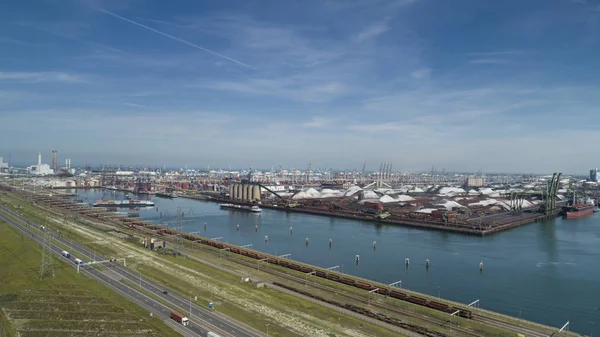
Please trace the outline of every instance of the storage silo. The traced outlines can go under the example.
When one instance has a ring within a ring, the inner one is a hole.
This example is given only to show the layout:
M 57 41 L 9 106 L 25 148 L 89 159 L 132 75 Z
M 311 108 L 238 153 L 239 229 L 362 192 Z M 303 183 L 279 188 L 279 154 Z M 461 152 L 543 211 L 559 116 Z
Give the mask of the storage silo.
M 235 184 L 236 186 L 236 194 L 235 199 L 241 199 L 242 195 L 242 185 L 240 184 Z
M 229 189 L 229 195 L 230 199 L 234 199 L 235 198 L 234 195 L 234 184 L 230 184 Z
M 251 187 L 253 187 L 249 184 L 245 184 L 244 186 L 245 194 L 245 199 L 243 200 L 247 201 L 251 199 L 251 194 L 252 192 Z
M 253 199 L 258 201 L 261 200 L 260 187 L 259 185 L 254 185 L 253 188 Z

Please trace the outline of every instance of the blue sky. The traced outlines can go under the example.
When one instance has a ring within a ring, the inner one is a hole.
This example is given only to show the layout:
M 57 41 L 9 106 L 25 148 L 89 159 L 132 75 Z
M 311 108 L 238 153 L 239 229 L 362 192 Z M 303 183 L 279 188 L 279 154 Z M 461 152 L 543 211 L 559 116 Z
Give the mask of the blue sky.
M 43 151 L 47 163 L 51 149 L 59 150 L 59 162 L 70 156 L 74 164 L 83 162 L 205 166 L 264 167 L 277 166 L 305 168 L 311 160 L 313 167 L 360 168 L 365 160 L 369 169 L 377 169 L 382 161 L 393 161 L 395 168 L 406 170 L 430 169 L 432 165 L 449 170 L 528 172 L 584 172 L 600 163 L 600 1 L 574 0 L 483 1 L 479 0 L 343 0 L 288 1 L 16 0 L 0 3 L 0 157 L 12 154 L 13 160 L 34 163 L 38 151 Z

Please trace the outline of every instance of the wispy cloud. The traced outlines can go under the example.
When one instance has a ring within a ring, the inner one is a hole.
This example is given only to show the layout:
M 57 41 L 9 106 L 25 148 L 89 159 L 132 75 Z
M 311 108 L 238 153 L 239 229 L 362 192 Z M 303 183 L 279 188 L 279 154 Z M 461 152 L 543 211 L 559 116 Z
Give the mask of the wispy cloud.
M 432 72 L 432 69 L 428 68 L 421 68 L 411 72 L 411 76 L 416 79 L 424 79 L 429 78 Z
M 34 82 L 52 82 L 75 83 L 80 83 L 85 82 L 84 79 L 79 76 L 66 73 L 58 72 L 0 72 L 0 81 L 11 81 Z
M 500 51 L 496 51 L 478 52 L 473 52 L 464 54 L 467 56 L 484 57 L 491 57 L 512 56 L 516 56 L 520 55 L 529 54 L 530 52 L 531 51 L 521 50 L 504 50 Z
M 302 127 L 311 128 L 324 128 L 330 126 L 333 120 L 331 118 L 319 117 L 313 117 L 310 121 L 302 123 L 301 125 Z
M 206 52 L 235 63 L 254 70 L 258 70 L 257 69 L 245 63 L 230 57 L 200 46 L 196 44 L 164 32 L 160 31 L 138 22 L 124 17 L 110 11 L 101 8 L 97 8 L 97 10 L 103 13 L 107 14 L 123 21 L 128 22 L 135 25 L 158 34 L 187 45 Z
M 86 44 L 115 53 L 123 55 L 129 55 L 126 51 L 101 43 L 93 41 L 89 39 L 80 37 L 87 28 L 88 26 L 84 24 L 68 22 L 63 22 L 59 23 L 53 22 L 19 22 L 18 25 L 41 31 L 66 39 L 79 42 Z
M 475 59 L 469 60 L 470 65 L 471 64 L 507 64 L 514 63 L 511 61 L 506 59 L 498 58 L 478 58 L 480 59 Z
M 385 19 L 366 27 L 356 35 L 356 39 L 358 42 L 362 42 L 366 40 L 374 38 L 386 32 L 390 29 L 389 23 L 391 18 L 385 18 Z
M 125 102 L 124 101 L 123 105 L 136 108 L 146 108 L 147 106 L 140 104 Z
M 37 44 L 17 39 L 5 37 L 0 37 L 0 44 L 9 44 L 25 46 L 37 46 Z
M 220 81 L 201 85 L 216 90 L 230 91 L 245 94 L 273 96 L 284 98 L 293 99 L 298 101 L 310 103 L 327 102 L 351 92 L 351 88 L 339 82 L 314 82 L 313 80 L 298 76 L 298 77 L 271 79 L 253 79 L 242 82 L 224 81 Z

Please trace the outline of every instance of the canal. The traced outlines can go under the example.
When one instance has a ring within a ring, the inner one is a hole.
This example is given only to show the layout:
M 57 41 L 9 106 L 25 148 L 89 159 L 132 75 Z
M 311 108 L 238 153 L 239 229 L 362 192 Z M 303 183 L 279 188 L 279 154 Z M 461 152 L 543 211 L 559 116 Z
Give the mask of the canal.
M 157 208 L 139 210 L 141 219 L 154 223 L 175 226 L 178 205 L 184 210 L 183 230 L 211 238 L 222 237 L 224 241 L 239 245 L 251 244 L 254 249 L 277 255 L 291 254 L 291 259 L 323 267 L 339 266 L 340 271 L 386 283 L 401 281 L 401 287 L 467 304 L 479 298 L 482 308 L 558 327 L 570 320 L 570 330 L 585 334 L 600 333 L 600 213 L 577 220 L 554 219 L 528 225 L 487 237 L 478 237 L 329 217 L 264 209 L 260 214 L 221 210 L 216 203 L 185 199 L 166 199 L 151 197 Z M 99 199 L 124 199 L 124 193 L 112 191 L 78 190 L 78 198 L 91 203 Z M 356 254 L 360 256 L 359 264 L 354 263 Z M 405 266 L 405 257 L 410 259 L 409 267 Z M 425 265 L 425 259 L 430 259 L 429 269 Z M 479 262 L 483 262 L 483 272 L 479 270 Z M 310 244 L 304 244 L 307 237 Z

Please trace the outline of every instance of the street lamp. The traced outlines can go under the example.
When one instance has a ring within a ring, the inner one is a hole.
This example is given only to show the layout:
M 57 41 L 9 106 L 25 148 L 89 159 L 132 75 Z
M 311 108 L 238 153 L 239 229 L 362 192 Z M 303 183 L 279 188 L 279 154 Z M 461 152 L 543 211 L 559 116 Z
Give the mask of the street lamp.
M 437 286 L 438 292 L 438 300 L 440 297 L 440 292 L 441 290 L 440 286 Z
M 266 324 L 267 332 L 267 337 L 269 336 L 269 325 L 271 324 Z

